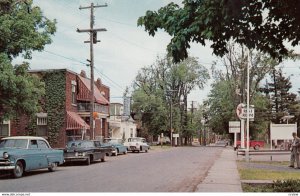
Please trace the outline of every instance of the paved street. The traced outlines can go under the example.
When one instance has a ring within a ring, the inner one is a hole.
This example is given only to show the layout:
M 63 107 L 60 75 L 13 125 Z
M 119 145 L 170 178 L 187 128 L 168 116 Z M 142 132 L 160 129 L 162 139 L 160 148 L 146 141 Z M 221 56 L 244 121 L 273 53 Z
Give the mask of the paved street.
M 209 169 L 220 155 L 223 148 L 195 147 L 179 147 L 161 151 L 157 150 L 152 150 L 148 153 L 130 153 L 116 157 L 106 157 L 106 163 L 98 162 L 89 166 L 81 165 L 72 165 L 59 167 L 56 172 L 51 173 L 46 170 L 35 171 L 28 173 L 22 178 L 16 179 L 5 177 L 0 178 L 0 188 L 1 192 L 192 192 L 196 190 L 197 186 L 205 177 Z

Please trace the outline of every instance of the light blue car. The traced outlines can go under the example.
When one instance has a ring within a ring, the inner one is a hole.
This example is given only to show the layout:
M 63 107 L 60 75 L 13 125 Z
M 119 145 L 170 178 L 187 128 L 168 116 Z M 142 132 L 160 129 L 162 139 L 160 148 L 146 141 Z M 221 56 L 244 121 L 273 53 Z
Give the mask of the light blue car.
M 29 171 L 39 169 L 48 168 L 49 171 L 55 171 L 58 165 L 63 164 L 64 161 L 63 150 L 56 150 L 51 148 L 49 144 L 45 139 L 41 137 L 23 136 L 17 136 L 13 137 L 2 138 L 0 141 L 0 171 L 11 171 L 15 178 L 19 178 L 23 176 L 24 171 Z
M 127 154 L 127 146 L 126 148 L 123 144 L 123 140 L 118 138 L 104 138 L 104 146 L 111 146 L 112 148 L 112 149 L 111 153 L 116 156 L 119 154 Z

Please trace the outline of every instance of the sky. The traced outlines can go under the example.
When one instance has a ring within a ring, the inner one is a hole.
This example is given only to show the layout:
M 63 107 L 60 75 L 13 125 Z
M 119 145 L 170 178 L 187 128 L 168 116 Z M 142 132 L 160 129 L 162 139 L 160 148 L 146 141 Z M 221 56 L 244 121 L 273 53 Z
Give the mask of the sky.
M 171 2 L 170 0 L 92 0 L 34 0 L 33 3 L 41 8 L 45 17 L 57 20 L 57 31 L 52 38 L 53 42 L 45 47 L 44 52 L 34 52 L 32 60 L 28 61 L 31 69 L 61 69 L 66 68 L 80 74 L 80 70 L 85 70 L 89 76 L 91 69 L 84 64 L 90 59 L 89 44 L 83 42 L 89 39 L 89 33 L 77 33 L 76 28 L 83 29 L 88 29 L 90 24 L 90 9 L 79 9 L 80 6 L 90 6 L 91 3 L 102 5 L 107 3 L 107 7 L 96 8 L 94 11 L 95 19 L 95 24 L 94 28 L 104 28 L 108 31 L 98 33 L 98 39 L 102 41 L 94 45 L 95 79 L 100 78 L 104 84 L 110 87 L 111 95 L 111 102 L 122 102 L 121 98 L 126 87 L 131 85 L 140 68 L 154 64 L 158 56 L 162 57 L 166 55 L 166 47 L 171 38 L 168 34 L 161 30 L 156 33 L 155 37 L 149 36 L 143 27 L 137 27 L 137 20 L 140 16 L 144 16 L 147 10 L 155 11 Z M 212 50 L 209 45 L 205 47 L 199 44 L 192 43 L 189 52 L 190 55 L 198 58 L 199 62 L 208 69 L 211 67 L 212 62 L 218 59 L 216 56 L 212 55 Z M 289 61 L 283 63 L 286 68 L 283 70 L 289 75 L 293 74 L 291 79 L 295 92 L 300 86 L 300 70 L 297 62 Z M 188 97 L 189 102 L 194 101 L 201 103 L 208 95 L 210 88 L 211 80 L 208 81 L 203 90 L 195 89 Z M 21 62 L 25 60 L 20 57 L 15 60 L 15 63 Z M 180 4 L 182 0 L 176 0 L 172 2 Z

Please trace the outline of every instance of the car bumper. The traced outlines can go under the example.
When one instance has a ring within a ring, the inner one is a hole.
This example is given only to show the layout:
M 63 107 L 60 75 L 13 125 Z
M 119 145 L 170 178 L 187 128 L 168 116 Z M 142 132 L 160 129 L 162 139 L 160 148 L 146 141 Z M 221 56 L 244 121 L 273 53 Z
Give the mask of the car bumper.
M 86 161 L 88 157 L 66 157 L 64 158 L 65 162 L 73 162 Z
M 141 148 L 134 146 L 130 146 L 128 149 L 128 150 L 133 151 L 139 150 Z
M 0 170 L 11 170 L 15 169 L 15 166 L 0 166 Z

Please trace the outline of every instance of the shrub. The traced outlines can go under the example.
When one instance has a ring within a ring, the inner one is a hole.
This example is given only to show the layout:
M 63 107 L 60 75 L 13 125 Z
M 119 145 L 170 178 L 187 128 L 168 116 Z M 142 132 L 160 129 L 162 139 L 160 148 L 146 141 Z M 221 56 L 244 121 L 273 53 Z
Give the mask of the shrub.
M 290 179 L 286 180 L 280 180 L 274 181 L 273 188 L 275 192 L 300 192 L 300 180 L 295 180 Z

